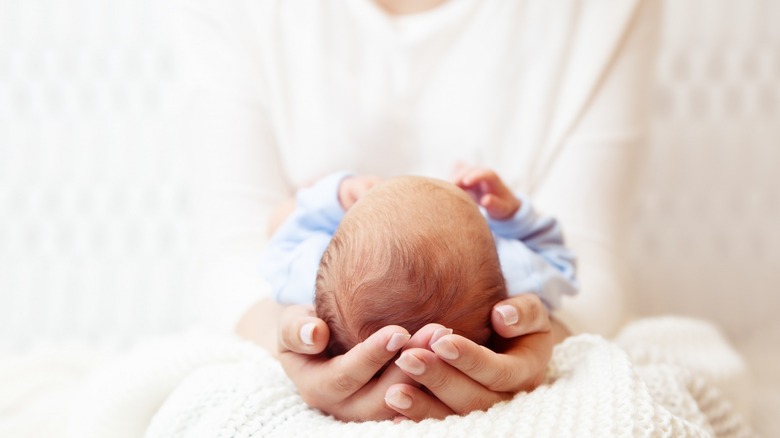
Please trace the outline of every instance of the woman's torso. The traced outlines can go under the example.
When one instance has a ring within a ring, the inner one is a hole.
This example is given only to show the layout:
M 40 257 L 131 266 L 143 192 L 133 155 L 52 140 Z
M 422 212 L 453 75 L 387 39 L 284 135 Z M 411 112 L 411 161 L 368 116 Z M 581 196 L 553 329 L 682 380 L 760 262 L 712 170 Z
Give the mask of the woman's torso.
M 266 26 L 259 26 L 265 96 L 282 164 L 291 183 L 297 187 L 339 168 L 376 175 L 411 174 L 445 177 L 457 159 L 494 168 L 516 189 L 526 187 L 541 148 L 548 142 L 560 76 L 572 27 L 563 1 L 557 8 L 531 1 L 452 0 L 431 12 L 401 17 L 388 16 L 369 0 L 289 0 L 268 3 Z

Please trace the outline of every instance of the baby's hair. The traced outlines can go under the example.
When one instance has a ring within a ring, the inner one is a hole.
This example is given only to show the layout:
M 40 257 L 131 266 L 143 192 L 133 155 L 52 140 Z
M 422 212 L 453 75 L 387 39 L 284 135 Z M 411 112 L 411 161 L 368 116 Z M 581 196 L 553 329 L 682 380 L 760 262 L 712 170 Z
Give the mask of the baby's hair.
M 373 194 L 374 200 L 370 208 L 363 208 L 345 217 L 324 254 L 317 274 L 315 300 L 317 314 L 328 324 L 331 334 L 328 350 L 331 355 L 342 354 L 382 327 L 390 324 L 403 326 L 412 334 L 428 323 L 438 322 L 479 343 L 486 343 L 491 333 L 490 316 L 493 305 L 506 297 L 506 289 L 492 235 L 480 215 L 474 227 L 474 215 L 479 215 L 476 205 L 469 199 L 428 179 L 408 177 L 396 184 L 395 190 L 386 190 Z

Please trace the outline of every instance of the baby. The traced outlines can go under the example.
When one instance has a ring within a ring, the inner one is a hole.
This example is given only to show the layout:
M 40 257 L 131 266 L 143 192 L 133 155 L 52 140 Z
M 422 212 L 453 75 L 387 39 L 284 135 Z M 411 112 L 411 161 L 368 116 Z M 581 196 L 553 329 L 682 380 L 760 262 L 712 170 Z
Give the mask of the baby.
M 399 325 L 413 333 L 429 322 L 437 322 L 478 343 L 485 343 L 490 335 L 490 312 L 495 303 L 508 296 L 491 230 L 473 200 L 462 189 L 439 180 L 411 176 L 394 178 L 377 185 L 348 210 L 322 257 L 315 284 L 315 306 L 317 315 L 327 323 L 331 332 L 329 348 L 331 354 L 341 354 L 387 324 Z
M 367 177 L 355 177 L 345 173 L 334 174 L 297 193 L 296 208 L 273 235 L 264 255 L 262 270 L 279 302 L 290 303 L 315 303 L 317 315 L 327 323 L 331 331 L 329 354 L 342 354 L 383 326 L 399 325 L 413 333 L 429 322 L 437 322 L 480 344 L 486 343 L 491 334 L 490 315 L 493 305 L 511 294 L 536 292 L 549 307 L 556 307 L 561 295 L 576 293 L 573 256 L 564 246 L 559 226 L 553 218 L 536 216 L 527 199 L 516 198 L 494 173 L 480 169 L 463 172 L 457 185 L 434 179 L 410 176 L 393 178 L 383 182 Z

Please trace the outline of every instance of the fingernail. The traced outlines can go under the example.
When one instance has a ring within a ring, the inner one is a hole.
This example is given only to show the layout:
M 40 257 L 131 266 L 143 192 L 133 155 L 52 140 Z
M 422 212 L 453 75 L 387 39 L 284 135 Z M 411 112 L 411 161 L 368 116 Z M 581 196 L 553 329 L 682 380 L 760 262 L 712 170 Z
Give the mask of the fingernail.
M 387 342 L 386 347 L 387 351 L 393 352 L 398 350 L 402 347 L 408 342 L 412 335 L 400 333 L 394 333 Z
M 301 327 L 299 335 L 302 342 L 307 345 L 310 346 L 314 345 L 313 335 L 316 325 L 313 323 L 307 323 Z
M 389 393 L 385 398 L 386 403 L 391 406 L 395 408 L 402 409 L 409 409 L 412 405 L 412 398 L 399 390 L 394 390 Z
M 509 326 L 513 325 L 517 323 L 519 319 L 518 313 L 514 307 L 510 305 L 504 305 L 496 307 L 496 311 L 500 314 L 503 320 L 505 325 Z
M 422 375 L 425 371 L 426 367 L 423 361 L 417 357 L 405 351 L 395 362 L 395 364 L 404 371 L 414 375 Z
M 441 339 L 431 345 L 432 350 L 438 355 L 443 358 L 449 360 L 454 360 L 459 358 L 460 354 L 457 348 L 450 340 L 446 339 Z
M 453 333 L 453 330 L 448 328 L 442 328 L 435 330 L 429 342 L 429 346 L 430 346 L 443 336 L 448 335 Z

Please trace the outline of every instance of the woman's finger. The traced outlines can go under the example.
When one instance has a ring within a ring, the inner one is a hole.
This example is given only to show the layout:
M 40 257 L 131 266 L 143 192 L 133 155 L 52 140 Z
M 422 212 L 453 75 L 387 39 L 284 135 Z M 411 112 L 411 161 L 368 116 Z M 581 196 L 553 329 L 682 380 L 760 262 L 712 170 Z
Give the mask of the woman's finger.
M 384 399 L 385 403 L 399 414 L 414 421 L 420 421 L 428 418 L 441 419 L 456 413 L 442 402 L 436 398 L 413 386 L 405 384 L 396 384 L 389 387 L 386 392 Z
M 338 411 L 343 414 L 338 418 L 348 421 L 354 420 L 356 421 L 379 420 L 396 417 L 399 413 L 385 403 L 385 397 L 389 388 L 394 385 L 402 384 L 413 387 L 420 385 L 410 378 L 397 367 L 391 363 L 379 378 L 373 379 L 352 395 L 341 403 Z
M 404 350 L 414 348 L 428 348 L 429 345 L 437 339 L 445 334 L 450 334 L 454 332 L 438 323 L 428 323 L 416 332 L 405 346 Z
M 399 368 L 391 362 L 379 378 L 371 380 L 342 403 L 339 409 L 340 419 L 375 420 L 391 418 L 397 416 L 397 412 L 386 404 L 385 399 L 388 390 L 391 386 L 401 384 L 411 387 L 416 387 L 420 385 L 409 377 Z M 427 348 L 431 341 L 444 334 L 453 333 L 439 324 L 431 323 L 418 330 L 409 340 L 403 348 Z
M 405 329 L 397 326 L 389 326 L 381 329 L 343 355 L 332 358 L 328 358 L 322 355 L 311 356 L 290 351 L 284 351 L 279 354 L 279 359 L 288 376 L 295 382 L 301 396 L 308 405 L 333 413 L 333 404 L 340 403 L 363 388 L 372 378 L 405 344 L 409 337 Z M 375 397 L 379 400 L 383 399 L 381 394 Z
M 484 410 L 498 402 L 509 398 L 512 394 L 492 391 L 442 360 L 433 351 L 416 348 L 404 351 L 394 363 L 411 378 L 425 387 L 436 397 L 456 413 L 465 414 L 475 410 Z
M 355 202 L 360 199 L 375 185 L 379 182 L 378 178 L 372 177 L 368 177 L 360 181 L 360 184 L 356 191 Z
M 399 326 L 386 326 L 376 332 L 364 341 L 358 344 L 344 354 L 333 358 L 324 363 L 324 376 L 312 376 L 325 392 L 335 395 L 338 399 L 343 399 L 355 393 L 368 383 L 376 373 L 390 361 L 402 347 L 404 347 L 411 337 L 405 329 Z
M 489 215 L 493 218 L 502 219 L 502 220 L 507 218 L 518 208 L 510 200 L 504 199 L 494 194 L 485 194 L 480 198 L 479 203 L 481 206 L 485 208 Z
M 326 323 L 315 316 L 313 307 L 308 305 L 295 305 L 293 306 L 288 306 L 283 310 L 280 318 L 280 322 L 278 342 L 278 349 L 280 353 L 289 351 L 296 353 L 312 355 L 321 353 L 326 348 L 329 338 L 329 329 Z
M 551 328 L 550 320 L 548 312 L 541 300 L 537 295 L 529 293 L 514 296 L 500 302 L 495 305 L 491 314 L 491 320 L 494 331 L 504 338 L 513 338 L 531 333 L 544 332 L 549 332 Z
M 466 338 L 456 335 L 447 335 L 436 341 L 431 348 L 436 355 L 448 364 L 488 389 L 502 393 L 515 393 L 521 390 L 531 389 L 541 384 L 540 380 L 544 375 L 549 357 L 539 345 L 542 339 L 535 339 L 535 335 L 528 335 L 521 339 L 512 340 L 515 345 L 512 350 L 503 354 L 497 353 Z

